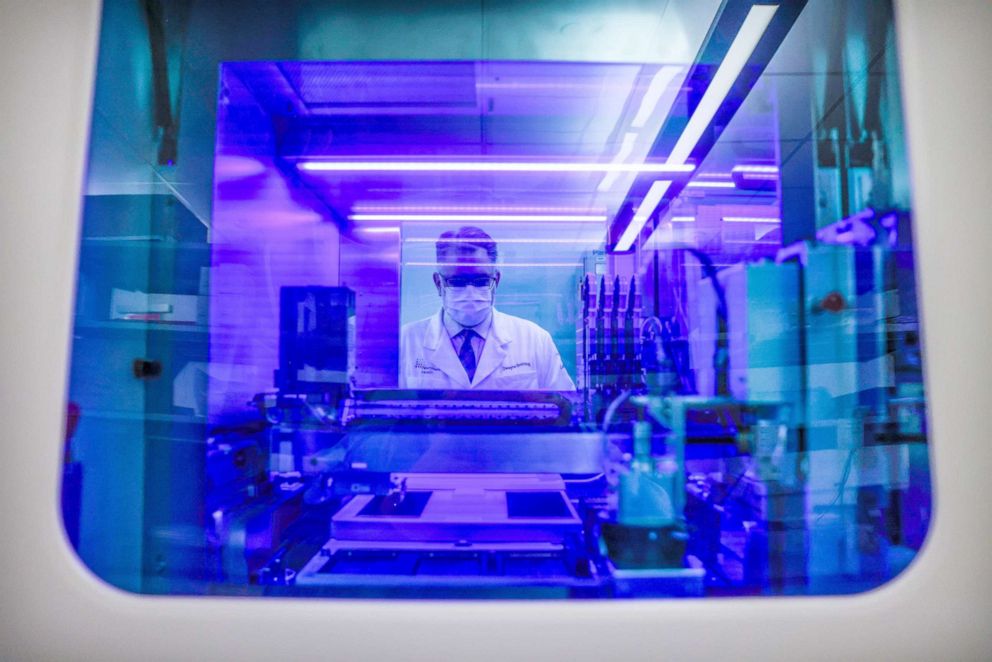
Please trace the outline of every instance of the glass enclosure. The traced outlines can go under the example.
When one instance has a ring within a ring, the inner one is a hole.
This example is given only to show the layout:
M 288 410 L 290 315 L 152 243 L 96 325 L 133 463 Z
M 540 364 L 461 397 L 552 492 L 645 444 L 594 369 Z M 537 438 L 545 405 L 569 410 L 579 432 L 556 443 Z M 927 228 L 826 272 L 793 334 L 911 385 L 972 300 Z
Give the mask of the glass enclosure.
M 656 598 L 859 593 L 881 585 L 905 570 L 924 542 L 932 500 L 908 172 L 891 6 L 876 0 L 421 3 L 105 1 L 81 233 L 62 501 L 66 537 L 88 568 L 109 584 L 137 593 L 380 598 Z

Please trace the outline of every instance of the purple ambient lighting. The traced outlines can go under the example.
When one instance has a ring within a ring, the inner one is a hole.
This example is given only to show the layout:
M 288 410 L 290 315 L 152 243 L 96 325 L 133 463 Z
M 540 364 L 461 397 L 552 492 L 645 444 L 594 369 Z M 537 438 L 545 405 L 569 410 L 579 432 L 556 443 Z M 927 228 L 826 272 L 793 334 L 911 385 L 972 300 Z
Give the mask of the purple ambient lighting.
M 695 222 L 695 217 L 691 216 L 674 216 L 669 219 L 673 222 L 681 223 L 688 222 Z
M 266 165 L 258 159 L 244 156 L 230 155 L 218 155 L 215 161 L 215 172 L 217 177 L 223 179 L 233 179 L 253 177 L 265 173 L 266 169 Z
M 563 215 L 519 214 L 423 214 L 419 215 L 409 214 L 354 214 L 349 216 L 350 220 L 357 222 L 504 222 L 561 222 L 584 223 L 605 223 L 608 218 L 604 215 Z
M 692 173 L 696 167 L 690 164 L 646 163 L 641 164 L 580 162 L 525 162 L 415 161 L 306 161 L 298 164 L 299 169 L 311 172 L 507 172 L 564 172 L 587 173 L 591 172 L 654 173 Z

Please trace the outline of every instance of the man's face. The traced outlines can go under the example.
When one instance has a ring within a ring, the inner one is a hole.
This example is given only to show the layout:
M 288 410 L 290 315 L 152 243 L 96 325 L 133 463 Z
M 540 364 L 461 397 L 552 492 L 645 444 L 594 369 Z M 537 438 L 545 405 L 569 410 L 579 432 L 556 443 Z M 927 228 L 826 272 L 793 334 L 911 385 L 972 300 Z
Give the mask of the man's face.
M 494 291 L 500 280 L 500 274 L 484 249 L 473 246 L 461 246 L 448 249 L 443 255 L 442 259 L 433 278 L 438 292 L 442 297 L 444 288 L 457 289 L 461 286 L 466 286 L 474 287 L 484 282 L 486 278 L 491 279 L 491 287 Z
M 464 327 L 474 327 L 485 321 L 490 315 L 500 274 L 483 248 L 461 246 L 456 249 L 449 250 L 443 254 L 442 262 L 434 276 L 434 282 L 441 297 L 445 313 Z

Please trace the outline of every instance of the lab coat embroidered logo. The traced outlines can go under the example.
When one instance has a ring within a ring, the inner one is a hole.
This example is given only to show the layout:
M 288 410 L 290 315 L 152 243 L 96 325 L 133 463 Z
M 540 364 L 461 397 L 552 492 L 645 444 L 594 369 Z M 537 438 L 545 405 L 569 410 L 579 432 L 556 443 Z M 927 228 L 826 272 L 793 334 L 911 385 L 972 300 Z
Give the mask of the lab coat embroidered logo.
M 431 374 L 441 372 L 441 369 L 437 366 L 426 362 L 422 359 L 418 358 L 415 362 L 415 369 L 419 371 L 421 375 L 422 374 Z

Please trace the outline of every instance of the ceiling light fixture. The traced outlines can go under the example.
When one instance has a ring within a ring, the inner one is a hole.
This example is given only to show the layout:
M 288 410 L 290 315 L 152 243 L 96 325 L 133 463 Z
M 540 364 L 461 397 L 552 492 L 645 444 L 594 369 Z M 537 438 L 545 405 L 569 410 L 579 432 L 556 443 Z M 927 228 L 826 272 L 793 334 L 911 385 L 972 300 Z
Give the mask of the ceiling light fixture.
M 749 165 L 743 164 L 732 167 L 732 173 L 763 174 L 773 174 L 777 175 L 780 169 L 776 166 L 770 165 Z
M 513 268 L 517 267 L 538 268 L 567 268 L 578 269 L 581 265 L 577 263 L 557 263 L 553 262 L 543 263 L 536 262 L 534 263 L 497 263 L 496 267 L 500 269 L 505 267 L 509 267 Z M 437 267 L 442 265 L 435 262 L 406 262 L 403 266 L 412 267 Z M 479 263 L 459 263 L 445 262 L 442 266 L 464 266 L 477 267 Z
M 603 215 L 525 214 L 351 214 L 348 219 L 355 222 L 526 222 L 545 223 L 549 222 L 574 223 L 606 223 L 608 217 Z
M 704 132 L 723 103 L 727 95 L 754 51 L 777 10 L 779 5 L 753 5 L 749 11 L 741 27 L 669 156 L 667 163 L 674 167 L 683 164 L 690 155 Z M 618 253 L 629 250 L 672 182 L 657 181 L 652 186 L 652 190 L 660 184 L 665 183 L 664 190 L 648 209 L 648 204 L 651 194 L 650 190 L 614 248 Z
M 674 79 L 683 69 L 681 66 L 668 65 L 661 68 L 653 77 L 643 97 L 637 113 L 631 124 L 632 128 L 642 128 L 650 117 L 654 115 L 659 101 Z M 672 102 L 676 95 L 672 94 Z M 669 113 L 666 109 L 665 116 Z
M 668 180 L 654 181 L 618 242 L 615 250 L 620 251 L 628 250 L 655 209 L 672 183 Z
M 668 163 L 677 164 L 684 163 L 719 109 L 734 83 L 743 69 L 778 9 L 778 5 L 753 5 L 750 10 L 707 89 L 669 156 Z
M 419 214 L 423 213 L 434 214 L 581 214 L 596 214 L 603 215 L 607 212 L 605 207 L 576 206 L 572 207 L 564 206 L 557 206 L 481 205 L 408 205 L 357 203 L 351 209 L 351 213 L 412 214 Z
M 298 164 L 299 169 L 311 172 L 470 172 L 474 173 L 489 172 L 560 172 L 583 173 L 613 172 L 628 173 L 657 173 L 690 174 L 696 167 L 690 164 L 652 163 L 609 163 L 587 162 L 503 162 L 485 161 L 479 162 L 459 161 L 305 161 Z
M 604 242 L 604 238 L 592 239 L 577 238 L 573 239 L 549 238 L 545 239 L 537 238 L 499 238 L 497 244 L 553 244 L 574 245 L 578 244 L 587 245 L 598 245 Z M 433 244 L 437 242 L 439 238 L 417 237 L 404 239 L 404 243 L 426 243 Z M 478 241 L 477 239 L 464 239 L 457 238 L 453 239 L 446 239 L 445 242 L 460 243 L 474 243 Z
M 723 222 L 734 223 L 760 223 L 781 224 L 781 219 L 773 217 L 752 217 L 730 216 L 722 217 Z
M 630 156 L 633 150 L 638 133 L 628 132 L 624 136 L 621 146 L 617 154 L 613 160 L 614 163 L 621 163 L 626 161 Z M 604 192 L 610 189 L 619 177 L 621 173 L 617 172 L 610 172 L 605 174 L 598 187 L 598 191 Z
M 382 226 L 374 226 L 370 227 L 364 227 L 356 228 L 356 230 L 365 233 L 375 234 L 398 233 L 400 232 L 400 228 L 393 226 L 384 227 Z
M 688 182 L 685 187 L 692 188 L 730 189 L 736 188 L 735 183 L 731 181 L 697 181 Z

